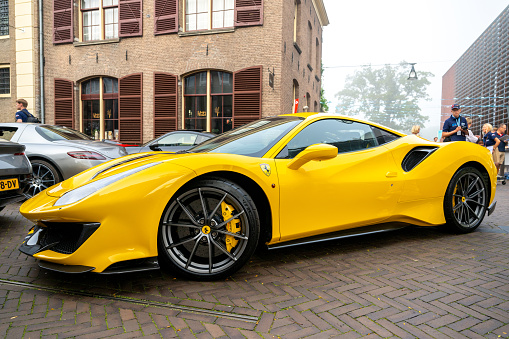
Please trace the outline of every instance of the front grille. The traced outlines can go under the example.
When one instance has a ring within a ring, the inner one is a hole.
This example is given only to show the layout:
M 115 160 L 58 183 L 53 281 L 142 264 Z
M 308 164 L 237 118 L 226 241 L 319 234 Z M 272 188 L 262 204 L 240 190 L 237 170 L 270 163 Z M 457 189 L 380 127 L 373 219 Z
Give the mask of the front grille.
M 44 222 L 43 223 L 47 228 L 47 230 L 40 241 L 40 243 L 43 248 L 51 250 L 58 253 L 67 254 L 72 254 L 97 230 L 100 225 L 99 223 L 66 223 Z

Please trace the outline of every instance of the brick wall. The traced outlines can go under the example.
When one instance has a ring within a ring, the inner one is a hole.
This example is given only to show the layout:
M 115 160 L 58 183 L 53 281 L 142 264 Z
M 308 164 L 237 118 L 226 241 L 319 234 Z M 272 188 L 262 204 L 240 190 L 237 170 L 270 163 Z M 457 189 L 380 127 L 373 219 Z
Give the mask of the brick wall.
M 54 123 L 53 78 L 63 78 L 77 83 L 94 76 L 107 76 L 119 78 L 134 73 L 143 72 L 143 137 L 145 141 L 153 138 L 153 94 L 154 72 L 167 72 L 178 76 L 179 80 L 187 74 L 204 69 L 215 69 L 234 72 L 247 67 L 262 65 L 262 115 L 266 116 L 292 112 L 292 79 L 298 79 L 302 95 L 309 91 L 312 101 L 319 101 L 319 93 L 315 88 L 320 85 L 313 77 L 320 71 L 315 69 L 311 72 L 307 67 L 308 59 L 307 43 L 302 45 L 302 55 L 296 55 L 292 64 L 291 54 L 297 54 L 293 46 L 293 8 L 294 0 L 264 0 L 264 26 L 240 27 L 225 33 L 202 35 L 179 36 L 178 34 L 154 35 L 154 1 L 143 1 L 143 37 L 121 38 L 119 42 L 102 44 L 69 44 L 53 45 L 52 40 L 52 31 L 45 28 L 45 53 L 46 65 L 45 69 L 46 111 L 47 123 Z M 302 0 L 302 19 L 300 23 L 301 27 L 307 27 L 309 20 L 313 25 L 314 42 L 317 36 L 321 42 L 321 28 L 311 0 Z M 52 27 L 52 1 L 44 1 L 45 27 Z M 182 98 L 181 88 L 179 88 L 178 102 L 179 123 L 181 127 Z M 269 85 L 269 71 L 274 68 L 275 75 L 274 90 Z M 76 91 L 76 103 L 75 121 L 79 121 L 79 103 Z M 75 23 L 78 22 L 78 10 L 75 6 Z M 181 14 L 179 20 L 180 26 L 185 26 Z M 78 26 L 76 23 L 74 37 L 78 37 Z M 181 0 L 180 11 L 183 7 Z

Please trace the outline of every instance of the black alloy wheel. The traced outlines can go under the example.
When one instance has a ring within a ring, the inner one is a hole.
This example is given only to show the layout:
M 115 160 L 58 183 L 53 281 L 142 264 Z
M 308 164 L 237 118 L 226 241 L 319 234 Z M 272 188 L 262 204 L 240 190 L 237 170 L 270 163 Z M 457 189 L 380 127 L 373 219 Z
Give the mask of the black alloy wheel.
M 228 277 L 244 265 L 250 258 L 257 246 L 260 230 L 260 223 L 257 209 L 255 204 L 247 192 L 235 183 L 218 178 L 199 180 L 183 187 L 175 195 L 168 204 L 163 214 L 159 228 L 158 239 L 159 256 L 163 265 L 169 266 L 169 272 L 187 278 L 197 280 L 214 280 Z
M 486 213 L 489 200 L 488 184 L 485 178 L 477 169 L 470 167 L 466 167 L 457 171 L 451 180 L 447 189 L 444 200 L 444 210 L 446 221 L 446 225 L 450 230 L 460 233 L 466 233 L 474 231 L 482 222 Z
M 32 168 L 33 172 L 32 175 L 32 179 L 29 185 L 29 187 L 26 193 L 30 198 L 49 187 L 61 181 L 60 176 L 58 172 L 54 166 L 47 162 L 42 160 L 31 160 Z

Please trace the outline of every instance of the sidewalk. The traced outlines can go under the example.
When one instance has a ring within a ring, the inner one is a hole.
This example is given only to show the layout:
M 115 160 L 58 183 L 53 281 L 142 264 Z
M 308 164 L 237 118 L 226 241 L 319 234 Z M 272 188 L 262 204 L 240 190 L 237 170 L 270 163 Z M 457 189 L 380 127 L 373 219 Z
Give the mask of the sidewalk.
M 509 186 L 498 185 L 497 208 L 493 215 L 487 218 L 476 232 L 464 235 L 452 235 L 435 228 L 409 228 L 393 232 L 278 250 L 257 254 L 236 276 L 224 281 L 203 283 L 181 280 L 160 271 L 109 276 L 96 274 L 68 275 L 40 269 L 35 260 L 20 253 L 17 248 L 32 225 L 17 212 L 19 205 L 8 206 L 0 215 L 0 245 L 2 258 L 0 268 L 0 338 L 96 338 L 101 337 L 130 338 L 143 336 L 157 338 L 183 337 L 214 338 L 220 337 L 239 338 L 326 338 L 331 337 L 364 338 L 509 338 Z

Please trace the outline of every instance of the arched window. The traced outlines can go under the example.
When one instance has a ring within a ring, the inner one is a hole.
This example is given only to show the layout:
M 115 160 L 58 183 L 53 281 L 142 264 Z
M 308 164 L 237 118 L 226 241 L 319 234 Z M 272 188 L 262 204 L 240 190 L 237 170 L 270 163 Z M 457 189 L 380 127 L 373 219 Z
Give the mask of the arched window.
M 113 139 L 118 140 L 119 132 L 118 105 L 118 79 L 107 77 L 98 77 L 82 82 L 81 86 L 82 122 L 81 127 L 82 132 L 96 139 Z
M 233 74 L 220 71 L 203 71 L 186 77 L 184 80 L 184 128 L 189 129 L 208 130 L 214 133 L 222 133 L 232 129 L 233 87 Z M 210 108 L 207 106 L 210 101 Z

